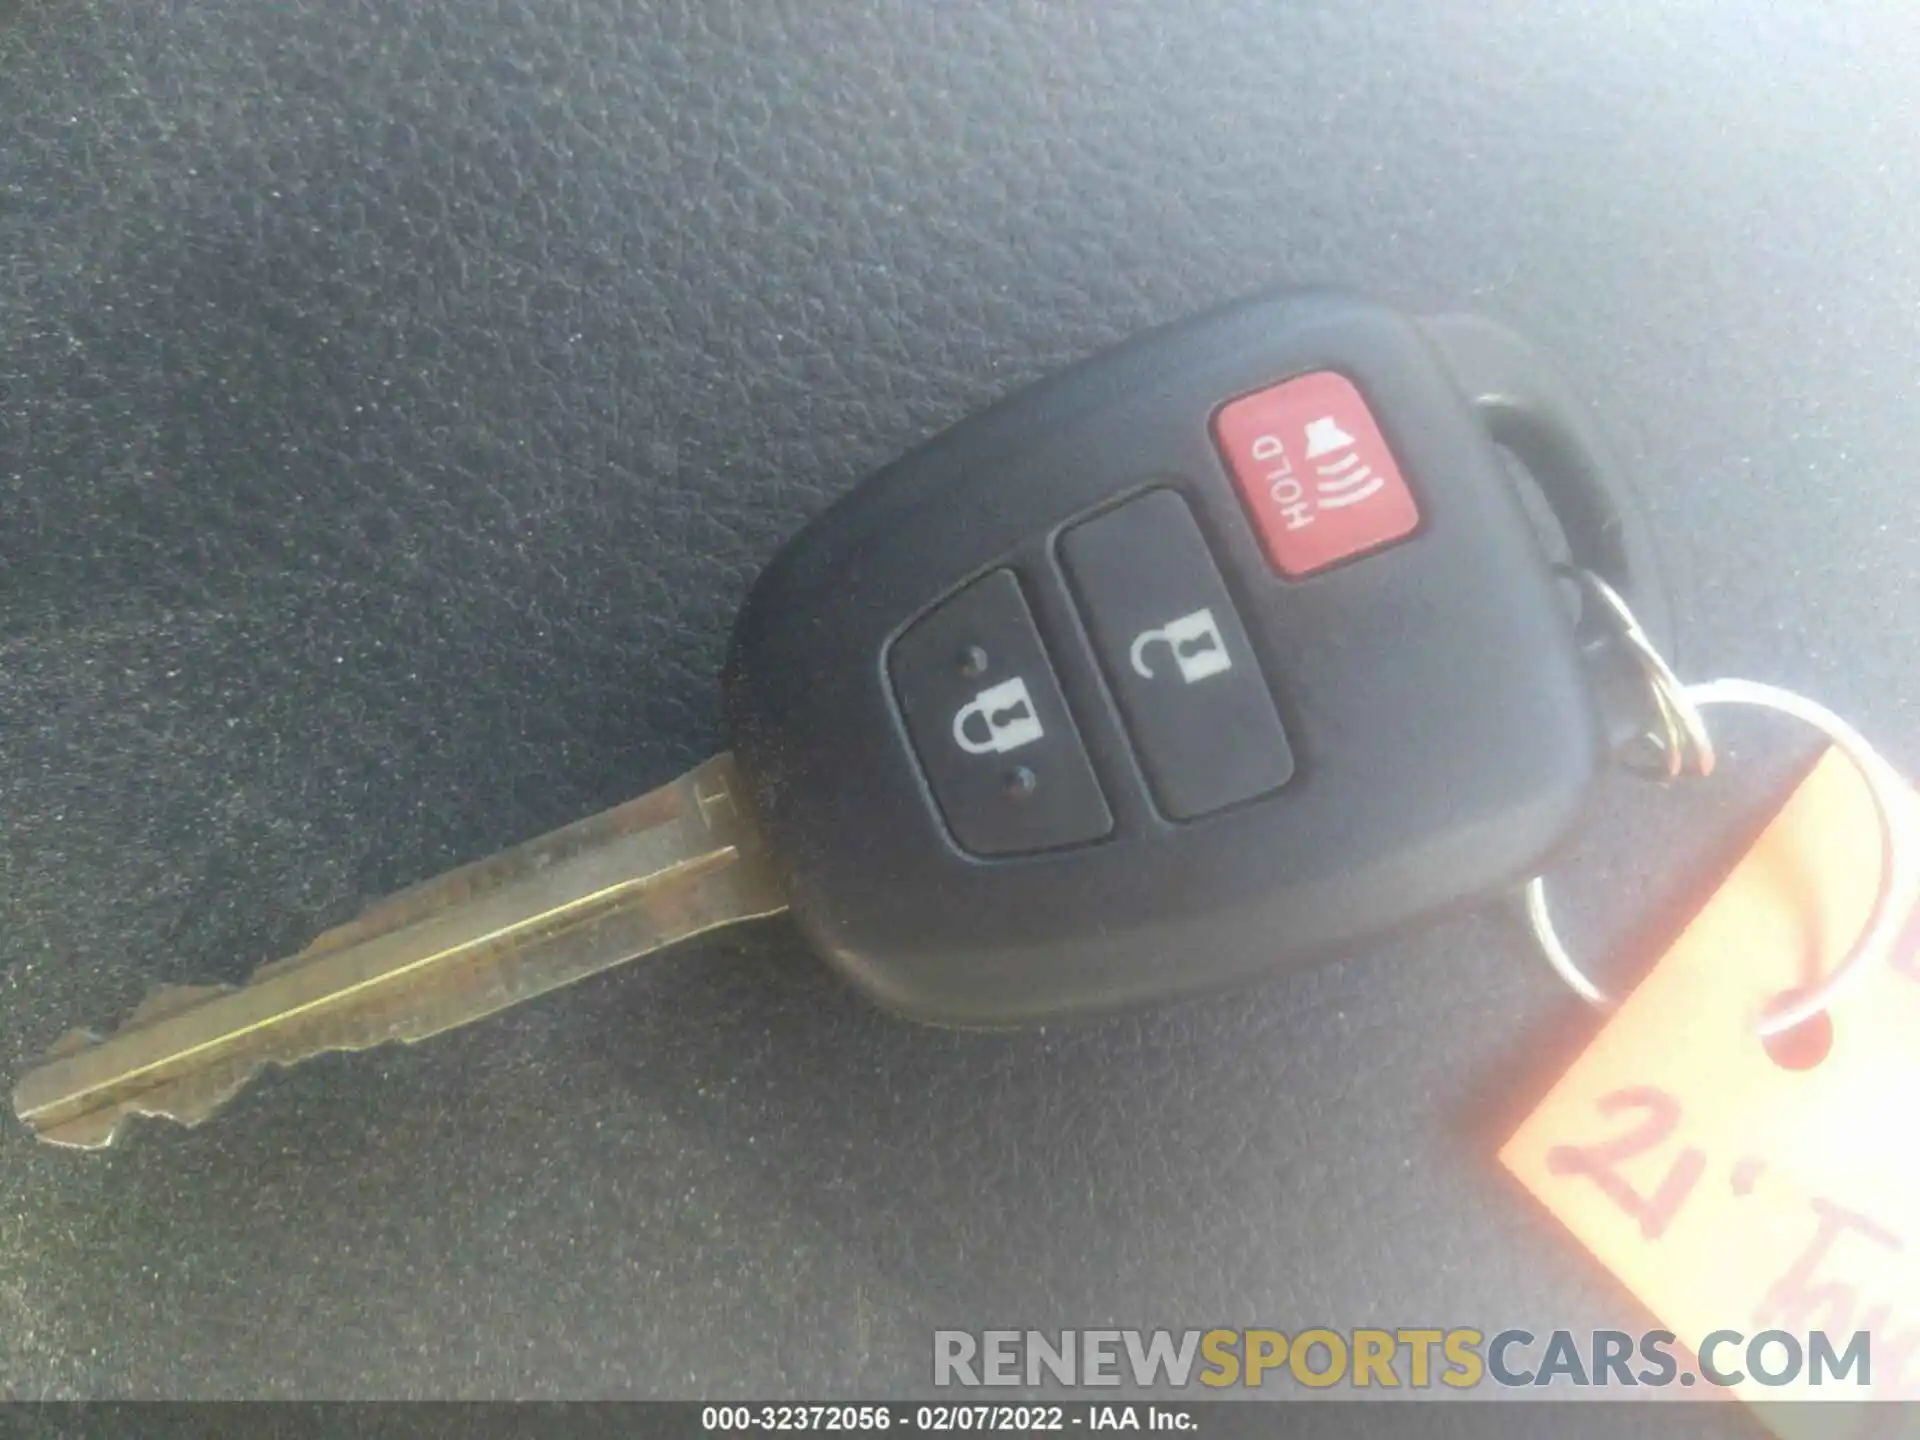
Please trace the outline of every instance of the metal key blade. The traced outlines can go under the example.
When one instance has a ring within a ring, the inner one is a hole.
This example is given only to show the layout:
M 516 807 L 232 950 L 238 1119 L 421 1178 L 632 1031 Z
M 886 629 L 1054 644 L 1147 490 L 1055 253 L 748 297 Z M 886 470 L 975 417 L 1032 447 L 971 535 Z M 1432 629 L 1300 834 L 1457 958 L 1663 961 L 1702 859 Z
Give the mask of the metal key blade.
M 175 987 L 150 997 L 115 1035 L 99 1040 L 75 1031 L 14 1088 L 15 1111 L 44 1141 L 82 1148 L 106 1147 L 133 1115 L 157 1115 L 191 1126 L 209 1117 L 266 1065 L 289 1066 L 316 1054 L 425 1039 L 702 932 L 786 909 L 786 902 L 743 805 L 731 756 L 722 754 L 659 789 L 598 815 L 383 900 L 353 921 L 323 933 L 299 954 L 265 965 L 241 988 Z

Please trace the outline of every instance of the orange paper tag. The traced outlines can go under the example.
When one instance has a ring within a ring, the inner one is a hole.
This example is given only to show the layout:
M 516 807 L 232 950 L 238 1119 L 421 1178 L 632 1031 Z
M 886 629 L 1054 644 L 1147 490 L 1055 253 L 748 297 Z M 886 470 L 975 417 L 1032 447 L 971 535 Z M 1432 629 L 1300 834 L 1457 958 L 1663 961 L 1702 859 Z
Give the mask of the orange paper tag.
M 1819 1330 L 1842 1352 L 1855 1332 L 1870 1333 L 1871 1391 L 1849 1378 L 1813 1387 L 1806 1367 L 1793 1383 L 1768 1387 L 1750 1377 L 1732 1392 L 1750 1400 L 1920 1398 L 1920 943 L 1912 926 L 1891 962 L 1860 978 L 1835 1003 L 1825 1057 L 1800 1070 L 1778 1063 L 1754 1032 L 1764 1006 L 1838 964 L 1863 931 L 1882 871 L 1880 828 L 1868 787 L 1842 753 L 1829 752 L 1680 937 L 1500 1152 L 1502 1162 L 1695 1353 L 1715 1331 L 1738 1331 L 1742 1340 L 1713 1347 L 1717 1372 L 1747 1371 L 1747 1340 L 1766 1330 L 1792 1331 L 1803 1345 Z M 1761 1417 L 1781 1435 L 1834 1434 L 1837 1415 L 1795 1407 L 1770 1407 Z M 1878 1405 L 1851 1412 L 1867 1433 L 1882 1429 Z M 1820 1048 L 1781 1046 L 1788 1062 L 1804 1064 Z M 1784 1352 L 1772 1350 L 1769 1369 L 1784 1370 Z

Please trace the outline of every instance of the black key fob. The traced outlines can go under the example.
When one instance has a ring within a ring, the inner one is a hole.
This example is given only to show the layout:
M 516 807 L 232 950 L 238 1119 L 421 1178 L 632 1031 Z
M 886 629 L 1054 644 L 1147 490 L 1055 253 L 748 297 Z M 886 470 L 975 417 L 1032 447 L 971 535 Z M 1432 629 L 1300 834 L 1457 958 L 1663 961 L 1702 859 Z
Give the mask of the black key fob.
M 818 950 L 881 1004 L 920 1019 L 973 1026 L 1038 1021 L 1211 989 L 1338 952 L 1537 874 L 1579 819 L 1614 739 L 1612 654 L 1573 615 L 1502 450 L 1519 459 L 1548 500 L 1574 562 L 1626 595 L 1657 642 L 1669 640 L 1644 528 L 1578 411 L 1536 356 L 1505 330 L 1468 317 L 1420 321 L 1355 297 L 1312 292 L 1246 302 L 1142 337 L 976 415 L 870 479 L 808 527 L 767 567 L 739 618 L 725 683 L 736 756 L 801 927 Z

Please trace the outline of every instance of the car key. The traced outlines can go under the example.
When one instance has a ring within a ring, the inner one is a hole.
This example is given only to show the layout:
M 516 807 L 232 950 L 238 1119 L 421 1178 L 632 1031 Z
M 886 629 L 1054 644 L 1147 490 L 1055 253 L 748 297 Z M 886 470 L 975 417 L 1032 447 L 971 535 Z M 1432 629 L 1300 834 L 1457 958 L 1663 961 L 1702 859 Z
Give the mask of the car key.
M 422 1040 L 718 926 L 780 912 L 787 903 L 739 806 L 732 756 L 722 754 L 645 796 L 383 900 L 352 921 L 321 934 L 302 953 L 261 967 L 244 987 L 174 986 L 157 991 L 108 1039 L 71 1031 L 14 1090 L 15 1112 L 45 1141 L 84 1149 L 109 1145 L 128 1117 L 150 1114 L 193 1126 L 213 1114 L 265 1066 L 289 1066 L 317 1054 Z
M 1520 459 L 1547 499 L 1572 560 L 1627 597 L 1657 642 L 1669 641 L 1644 525 L 1566 390 L 1523 343 L 1491 323 L 1460 317 L 1420 321 L 1356 297 L 1314 291 L 1248 301 L 1142 337 L 970 418 L 857 488 L 788 543 L 751 590 L 722 677 L 734 748 L 648 796 L 391 898 L 235 989 L 183 986 L 157 993 L 108 1039 L 75 1032 L 15 1088 L 15 1111 L 47 1141 L 107 1145 L 132 1114 L 202 1121 L 265 1066 L 436 1034 L 693 935 L 788 908 L 811 945 L 880 1004 L 921 1021 L 984 1026 L 1043 1021 L 1201 992 L 1335 954 L 1536 875 L 1575 825 L 1606 756 L 1639 726 L 1607 629 L 1571 615 L 1502 450 Z

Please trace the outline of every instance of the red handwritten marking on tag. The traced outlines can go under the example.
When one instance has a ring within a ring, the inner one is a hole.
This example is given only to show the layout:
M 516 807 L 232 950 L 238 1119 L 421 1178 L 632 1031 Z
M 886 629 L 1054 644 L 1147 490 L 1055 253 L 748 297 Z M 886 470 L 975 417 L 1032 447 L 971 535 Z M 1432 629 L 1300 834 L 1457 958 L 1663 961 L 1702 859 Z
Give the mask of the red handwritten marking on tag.
M 1880 829 L 1869 791 L 1847 759 L 1835 751 L 1823 759 L 1666 954 L 1503 1148 L 1501 1162 L 1692 1349 L 1723 1329 L 1746 1337 L 1714 1354 L 1718 1371 L 1747 1370 L 1745 1340 L 1770 1328 L 1793 1332 L 1803 1346 L 1819 1330 L 1842 1352 L 1856 1330 L 1870 1332 L 1871 1391 L 1848 1379 L 1812 1386 L 1808 1367 L 1789 1385 L 1766 1387 L 1750 1377 L 1732 1391 L 1747 1400 L 1920 1398 L 1920 920 L 1910 927 L 1894 961 L 1861 978 L 1835 1002 L 1826 1056 L 1800 1070 L 1776 1062 L 1753 1030 L 1767 1003 L 1831 969 L 1857 940 L 1871 912 L 1882 869 Z M 1836 1430 L 1837 1413 L 1774 1405 L 1760 1415 L 1781 1436 L 1920 1432 L 1920 1409 L 1861 1406 Z

